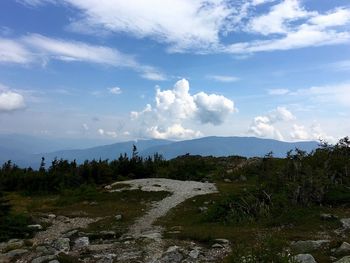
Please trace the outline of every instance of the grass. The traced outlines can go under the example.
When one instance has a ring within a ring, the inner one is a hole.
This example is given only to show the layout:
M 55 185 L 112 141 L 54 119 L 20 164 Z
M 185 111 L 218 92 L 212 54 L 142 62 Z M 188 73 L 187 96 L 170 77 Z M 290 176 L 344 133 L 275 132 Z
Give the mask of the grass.
M 119 235 L 125 232 L 135 219 L 143 215 L 149 206 L 151 202 L 160 200 L 168 196 L 169 192 L 146 192 L 139 190 L 125 191 L 109 193 L 100 189 L 84 187 L 80 189 L 66 191 L 61 195 L 30 197 L 24 195 L 12 193 L 7 196 L 13 206 L 13 210 L 19 213 L 25 214 L 34 218 L 41 216 L 44 213 L 52 213 L 72 217 L 90 217 L 95 218 L 100 217 L 104 219 L 92 224 L 85 230 L 89 232 L 96 232 L 104 230 L 113 230 Z M 118 214 L 122 214 L 122 220 L 117 221 L 114 216 Z
M 273 258 L 273 254 L 278 251 L 283 251 L 283 248 L 272 247 L 268 247 L 277 242 L 288 245 L 291 241 L 304 240 L 332 239 L 331 247 L 336 247 L 343 241 L 332 231 L 340 227 L 339 221 L 325 221 L 320 218 L 320 213 L 330 213 L 336 215 L 341 218 L 350 217 L 350 210 L 345 207 L 339 207 L 335 208 L 314 206 L 315 207 L 298 208 L 291 205 L 286 212 L 274 217 L 260 219 L 255 221 L 234 223 L 217 221 L 212 221 L 208 222 L 206 212 L 201 212 L 199 207 L 207 206 L 209 210 L 224 198 L 225 195 L 234 192 L 239 194 L 251 186 L 250 182 L 226 183 L 221 182 L 217 183 L 220 193 L 194 197 L 184 202 L 172 210 L 164 217 L 156 222 L 167 229 L 166 238 L 175 238 L 189 240 L 195 240 L 207 246 L 211 244 L 215 238 L 225 238 L 230 240 L 233 248 L 233 254 L 227 258 L 227 262 L 240 262 L 235 260 L 242 254 L 239 251 L 241 245 L 252 254 L 265 254 L 266 258 Z M 319 263 L 329 262 L 329 250 L 312 253 Z M 286 262 L 286 256 L 272 262 Z M 170 231 L 176 226 L 182 230 L 179 232 Z M 268 252 L 262 253 L 261 249 Z M 269 262 L 267 261 L 255 261 L 258 262 Z M 265 237 L 271 237 L 270 240 Z

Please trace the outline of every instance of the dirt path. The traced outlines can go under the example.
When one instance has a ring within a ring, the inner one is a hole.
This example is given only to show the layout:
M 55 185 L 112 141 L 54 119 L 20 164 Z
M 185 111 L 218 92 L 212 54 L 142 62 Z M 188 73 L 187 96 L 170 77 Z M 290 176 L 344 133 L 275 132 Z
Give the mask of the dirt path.
M 195 196 L 209 194 L 217 192 L 215 185 L 211 183 L 204 183 L 193 181 L 183 181 L 158 178 L 150 178 L 148 179 L 144 179 L 132 180 L 114 183 L 112 186 L 126 184 L 127 188 L 120 188 L 112 191 L 134 190 L 139 189 L 143 191 L 166 191 L 171 193 L 171 195 L 158 202 L 153 203 L 151 209 L 143 216 L 137 220 L 130 228 L 128 234 L 136 238 L 137 238 L 143 235 L 152 235 L 152 231 L 155 231 L 154 235 L 157 236 L 157 232 L 161 234 L 158 228 L 152 225 L 159 217 L 165 216 L 168 211 L 186 200 Z

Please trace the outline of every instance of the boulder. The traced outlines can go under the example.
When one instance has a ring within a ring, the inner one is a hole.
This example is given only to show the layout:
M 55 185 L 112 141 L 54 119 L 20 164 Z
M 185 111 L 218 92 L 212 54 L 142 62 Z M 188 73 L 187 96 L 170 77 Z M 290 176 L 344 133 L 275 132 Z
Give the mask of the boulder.
M 197 259 L 200 253 L 200 250 L 198 248 L 194 248 L 196 249 L 191 250 L 189 254 L 190 257 L 194 259 Z
M 5 256 L 8 258 L 13 258 L 19 256 L 28 252 L 28 250 L 24 249 L 16 249 L 12 250 L 6 253 Z
M 299 263 L 317 263 L 313 256 L 310 254 L 299 254 L 295 256 L 294 255 L 294 260 Z
M 334 253 L 337 255 L 343 255 L 350 254 L 350 244 L 346 242 L 343 242 L 340 247 L 335 250 Z
M 213 240 L 217 243 L 222 244 L 228 244 L 231 242 L 229 240 L 221 238 Z
M 180 253 L 179 248 L 178 246 L 172 246 L 167 249 L 167 250 L 163 255 L 161 262 L 166 263 L 177 263 L 182 261 L 183 257 L 184 256 Z
M 58 252 L 62 252 L 67 254 L 70 250 L 70 239 L 68 238 L 58 238 L 60 239 L 55 240 L 52 245 Z
M 30 262 L 32 263 L 41 263 L 49 261 L 54 260 L 56 256 L 54 255 L 45 255 L 47 256 L 42 256 L 34 259 Z
M 118 221 L 122 219 L 122 215 L 119 214 L 115 216 L 115 219 Z
M 5 243 L 2 243 L 1 249 L 0 251 L 2 252 L 6 252 L 8 251 L 22 248 L 24 245 L 24 241 L 19 239 L 12 239 Z
M 346 256 L 344 257 L 339 260 L 333 263 L 350 263 L 350 256 Z
M 343 228 L 345 229 L 349 229 L 350 227 L 350 218 L 344 218 L 340 220 L 341 223 Z
M 89 246 L 89 238 L 87 237 L 81 237 L 77 239 L 76 239 L 74 243 L 74 248 L 77 249 L 81 249 Z
M 305 241 L 300 241 L 292 242 L 291 247 L 294 252 L 299 253 L 308 253 L 313 251 L 318 250 L 323 247 L 327 245 L 330 241 L 328 240 L 307 240 Z

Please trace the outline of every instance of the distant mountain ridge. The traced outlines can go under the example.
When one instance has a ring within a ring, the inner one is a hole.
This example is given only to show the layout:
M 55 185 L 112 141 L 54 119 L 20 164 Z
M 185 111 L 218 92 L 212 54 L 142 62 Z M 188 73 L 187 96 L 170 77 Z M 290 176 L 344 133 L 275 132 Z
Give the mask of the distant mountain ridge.
M 133 144 L 137 147 L 139 155 L 145 157 L 158 153 L 162 155 L 167 159 L 171 159 L 185 154 L 208 156 L 227 156 L 238 155 L 248 157 L 261 157 L 272 151 L 275 157 L 285 157 L 288 151 L 297 148 L 309 152 L 317 148 L 319 144 L 315 141 L 295 142 L 284 142 L 271 139 L 264 139 L 253 137 L 216 137 L 215 136 L 189 140 L 179 141 L 158 140 L 158 139 L 122 142 L 83 149 L 75 149 L 65 150 L 36 154 L 29 154 L 22 151 L 0 146 L 0 162 L 4 162 L 10 159 L 21 167 L 29 167 L 38 168 L 42 157 L 44 157 L 48 166 L 56 158 L 60 159 L 75 160 L 80 163 L 86 160 L 99 159 L 103 160 L 107 159 L 111 160 L 116 158 L 125 153 L 130 157 Z

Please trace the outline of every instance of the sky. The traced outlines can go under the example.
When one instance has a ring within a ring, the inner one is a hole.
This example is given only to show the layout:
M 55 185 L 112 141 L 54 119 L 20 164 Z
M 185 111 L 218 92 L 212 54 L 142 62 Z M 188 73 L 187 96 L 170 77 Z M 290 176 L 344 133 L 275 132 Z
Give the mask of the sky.
M 350 134 L 350 2 L 346 0 L 127 0 L 0 0 L 0 133 L 5 134 L 13 133 L 58 138 L 87 138 L 121 141 L 152 138 L 176 140 L 190 139 L 206 136 L 253 136 L 287 141 L 324 140 L 331 142 Z

